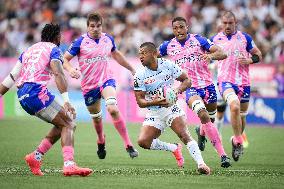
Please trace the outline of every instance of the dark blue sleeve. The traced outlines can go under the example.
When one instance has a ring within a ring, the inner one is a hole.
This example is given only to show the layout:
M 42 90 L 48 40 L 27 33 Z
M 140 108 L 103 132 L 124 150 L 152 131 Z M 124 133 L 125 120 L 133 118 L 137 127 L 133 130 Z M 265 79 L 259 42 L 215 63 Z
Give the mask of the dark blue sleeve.
M 18 59 L 22 64 L 22 60 L 24 52 L 22 53 L 21 53 L 20 57 Z
M 159 47 L 159 52 L 162 57 L 167 55 L 167 50 L 168 44 L 171 42 L 169 41 L 164 41 Z
M 251 36 L 248 34 L 244 32 L 241 33 L 245 36 L 245 37 L 247 41 L 246 51 L 249 52 L 251 52 L 249 51 L 255 47 L 253 46 L 255 46 Z
M 72 42 L 72 43 L 67 51 L 73 56 L 75 56 L 79 54 L 80 50 L 80 48 L 83 38 L 81 35 L 79 38 Z
M 107 38 L 108 36 L 112 42 L 113 48 L 112 46 L 111 52 L 112 52 L 116 50 L 116 46 L 114 40 L 114 39 L 111 35 L 107 34 L 106 33 Z
M 207 51 L 209 52 L 210 50 L 209 51 L 210 48 L 213 44 L 210 40 L 206 38 L 199 35 L 195 35 L 195 37 L 199 42 L 202 48 Z
M 63 65 L 63 56 L 62 51 L 58 48 L 60 47 L 54 47 L 51 52 L 50 55 L 50 60 L 56 59 L 59 60 Z
M 211 37 L 210 36 L 210 41 L 213 42 L 215 37 L 218 35 L 216 34 L 214 35 Z

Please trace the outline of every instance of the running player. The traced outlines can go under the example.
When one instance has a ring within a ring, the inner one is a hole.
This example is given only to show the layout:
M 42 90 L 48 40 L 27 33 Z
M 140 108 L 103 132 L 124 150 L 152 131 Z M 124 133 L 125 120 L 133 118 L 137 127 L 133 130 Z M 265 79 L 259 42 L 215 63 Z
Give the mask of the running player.
M 158 139 L 162 132 L 168 127 L 170 127 L 177 134 L 180 139 L 187 147 L 190 154 L 197 163 L 199 173 L 204 174 L 210 174 L 210 168 L 205 164 L 200 151 L 198 145 L 194 139 L 192 139 L 188 132 L 185 119 L 185 114 L 182 109 L 181 110 L 177 104 L 170 105 L 162 96 L 164 86 L 171 88 L 175 79 L 181 82 L 178 88 L 175 89 L 175 93 L 179 94 L 185 91 L 185 90 L 192 85 L 185 72 L 182 72 L 181 68 L 168 60 L 164 59 L 157 59 L 158 52 L 155 45 L 150 42 L 145 42 L 140 46 L 139 53 L 139 57 L 144 67 L 135 74 L 134 81 L 134 90 L 137 103 L 140 108 L 147 108 L 148 112 L 140 132 L 138 142 L 139 146 L 145 149 L 171 151 L 176 159 L 179 167 L 183 167 L 184 161 L 181 150 L 183 145 L 179 144 L 173 144 L 164 142 Z
M 217 100 L 215 87 L 212 82 L 211 73 L 209 72 L 208 65 L 211 60 L 223 59 L 227 57 L 220 48 L 205 38 L 199 35 L 187 33 L 188 29 L 186 21 L 183 17 L 177 17 L 172 20 L 172 27 L 175 38 L 165 42 L 159 47 L 160 56 L 164 56 L 168 55 L 175 63 L 183 68 L 188 74 L 192 82 L 192 86 L 186 90 L 186 101 L 188 105 L 199 117 L 202 125 L 197 131 L 198 137 L 198 144 L 201 151 L 203 151 L 205 147 L 205 135 L 209 138 L 221 159 L 221 166 L 226 168 L 230 166 L 230 160 L 224 150 L 221 139 L 217 130 L 213 123 L 216 115 L 216 102 Z
M 244 32 L 237 30 L 236 25 L 237 22 L 234 14 L 230 11 L 226 11 L 222 16 L 222 31 L 211 38 L 213 42 L 221 47 L 227 54 L 228 58 L 224 60 L 219 60 L 218 65 L 218 86 L 222 96 L 230 108 L 232 129 L 233 128 L 234 135 L 231 139 L 232 145 L 232 156 L 235 161 L 238 161 L 240 156 L 243 154 L 243 141 L 242 134 L 245 128 L 246 122 L 246 117 L 249 104 L 250 92 L 249 69 L 249 64 L 259 63 L 262 57 L 261 52 L 254 43 L 251 36 Z
M 61 138 L 62 151 L 64 160 L 63 173 L 66 176 L 77 175 L 86 176 L 92 173 L 92 169 L 77 167 L 74 161 L 74 139 L 73 135 L 75 130 L 76 125 L 74 121 L 76 115 L 75 110 L 70 104 L 67 89 L 67 83 L 63 72 L 62 63 L 63 65 L 62 53 L 58 47 L 60 43 L 60 38 L 61 38 L 59 25 L 46 24 L 41 33 L 41 41 L 33 45 L 21 54 L 18 61 L 12 71 L 5 79 L 0 86 L 0 96 L 4 95 L 13 85 L 17 79 L 17 94 L 21 105 L 26 112 L 54 125 L 54 126 L 47 135 L 41 142 L 35 151 L 25 156 L 26 162 L 30 168 L 31 172 L 35 175 L 41 176 L 44 174 L 41 170 L 42 158 L 45 153 Z M 48 82 L 51 78 L 52 73 L 54 75 L 56 84 L 64 100 L 64 104 L 63 108 L 55 99 L 55 96 L 48 91 L 46 87 Z
M 90 13 L 87 18 L 87 33 L 81 36 L 73 42 L 68 50 L 64 55 L 64 68 L 70 73 L 71 77 L 79 79 L 81 73 L 68 62 L 75 56 L 78 56 L 79 65 L 82 75 L 81 87 L 87 108 L 88 109 L 93 120 L 93 122 L 98 138 L 97 143 L 98 147 L 97 154 L 100 159 L 104 159 L 106 155 L 105 144 L 105 135 L 103 130 L 101 104 L 101 98 L 104 98 L 107 109 L 113 120 L 114 125 L 124 142 L 124 145 L 131 158 L 138 157 L 138 152 L 134 148 L 128 134 L 125 121 L 122 117 L 117 106 L 116 91 L 116 83 L 112 72 L 110 69 L 111 65 L 109 63 L 110 55 L 121 65 L 129 70 L 134 76 L 135 70 L 129 64 L 119 50 L 117 50 L 113 37 L 105 33 L 102 33 L 102 29 L 103 19 L 99 13 Z

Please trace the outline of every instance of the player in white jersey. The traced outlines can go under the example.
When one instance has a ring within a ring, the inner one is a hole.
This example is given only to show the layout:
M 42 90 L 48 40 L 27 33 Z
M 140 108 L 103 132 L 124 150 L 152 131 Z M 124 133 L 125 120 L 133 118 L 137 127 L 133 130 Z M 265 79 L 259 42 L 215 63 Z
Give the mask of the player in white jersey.
M 15 66 L 11 72 L 0 85 L 0 97 L 6 93 L 13 85 L 17 80 L 18 96 L 21 105 L 26 112 L 54 125 L 54 126 L 47 135 L 41 142 L 35 151 L 25 156 L 26 162 L 30 168 L 31 172 L 35 175 L 40 176 L 44 173 L 41 171 L 42 157 L 61 137 L 61 143 L 64 162 L 63 171 L 63 175 L 68 176 L 75 175 L 86 176 L 92 173 L 92 169 L 77 167 L 74 161 L 74 137 L 73 137 L 76 125 L 74 121 L 76 115 L 75 110 L 70 104 L 67 89 L 67 84 L 62 66 L 63 61 L 62 57 L 62 53 L 58 47 L 60 43 L 60 30 L 59 25 L 46 24 L 41 33 L 41 41 L 33 45 L 23 52 Z M 56 84 L 64 100 L 64 106 L 62 106 L 54 99 L 55 97 L 46 88 L 48 82 L 51 78 L 52 74 L 54 74 Z
M 198 166 L 198 171 L 202 174 L 210 174 L 210 168 L 205 164 L 198 146 L 197 142 L 189 135 L 186 124 L 184 111 L 175 103 L 171 104 L 164 98 L 165 92 L 163 92 L 165 88 L 170 88 L 173 86 L 174 80 L 180 81 L 182 83 L 174 90 L 176 95 L 181 93 L 191 86 L 191 83 L 186 73 L 182 71 L 180 67 L 168 60 L 157 58 L 158 54 L 156 47 L 153 43 L 149 42 L 141 44 L 139 51 L 139 57 L 144 67 L 136 72 L 134 79 L 134 90 L 137 103 L 140 108 L 147 108 L 148 112 L 144 121 L 139 136 L 138 143 L 143 149 L 171 151 L 175 157 L 179 167 L 183 167 L 184 159 L 181 152 L 182 146 L 181 144 L 173 144 L 164 142 L 158 139 L 162 132 L 168 127 L 170 127 L 177 134 L 180 139 L 187 147 L 190 154 L 196 162 Z

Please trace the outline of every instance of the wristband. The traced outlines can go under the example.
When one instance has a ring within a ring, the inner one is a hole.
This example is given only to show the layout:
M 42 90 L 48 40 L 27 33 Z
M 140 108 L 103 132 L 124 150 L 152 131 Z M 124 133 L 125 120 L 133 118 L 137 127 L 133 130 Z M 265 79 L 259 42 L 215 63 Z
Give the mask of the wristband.
M 260 61 L 260 59 L 258 55 L 257 54 L 253 54 L 251 58 L 252 62 L 255 63 L 259 63 Z
M 65 92 L 61 94 L 64 102 L 69 102 L 69 97 L 68 92 Z

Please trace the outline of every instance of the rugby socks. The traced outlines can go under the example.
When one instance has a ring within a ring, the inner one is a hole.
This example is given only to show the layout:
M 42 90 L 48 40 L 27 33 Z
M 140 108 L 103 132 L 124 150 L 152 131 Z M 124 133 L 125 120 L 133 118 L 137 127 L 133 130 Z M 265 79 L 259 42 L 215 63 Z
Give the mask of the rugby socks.
M 74 162 L 74 148 L 71 146 L 65 146 L 61 148 L 63 149 L 62 150 L 64 162 L 64 166 L 68 166 L 76 164 Z
M 205 164 L 201 154 L 201 152 L 196 141 L 194 140 L 191 141 L 187 143 L 187 148 L 190 154 L 194 160 L 198 165 Z
M 168 143 L 161 141 L 158 139 L 154 139 L 152 142 L 150 149 L 153 150 L 161 150 L 174 152 L 177 148 L 177 145 L 175 144 Z
M 51 142 L 46 138 L 44 138 L 41 142 L 37 148 L 37 150 L 35 150 L 43 155 L 52 147 L 52 146 Z
M 240 136 L 234 136 L 233 138 L 233 142 L 236 146 L 236 144 L 241 144 L 242 145 L 243 144 L 243 140 L 242 135 L 238 135 Z
M 130 140 L 126 126 L 125 121 L 120 117 L 116 120 L 113 119 L 113 123 L 116 129 L 120 135 L 124 142 L 124 145 L 126 149 L 127 147 L 128 146 L 133 146 Z
M 216 150 L 220 157 L 224 155 L 226 155 L 226 154 L 223 147 L 222 142 L 217 129 L 212 122 L 208 122 L 208 123 L 202 125 L 203 130 L 204 130 L 206 135 L 210 140 L 213 146 Z
M 99 123 L 98 123 L 93 120 L 93 124 L 96 131 L 97 135 L 98 138 L 97 143 L 102 144 L 106 143 L 105 142 L 104 134 L 103 130 L 103 126 L 102 121 L 101 119 Z

